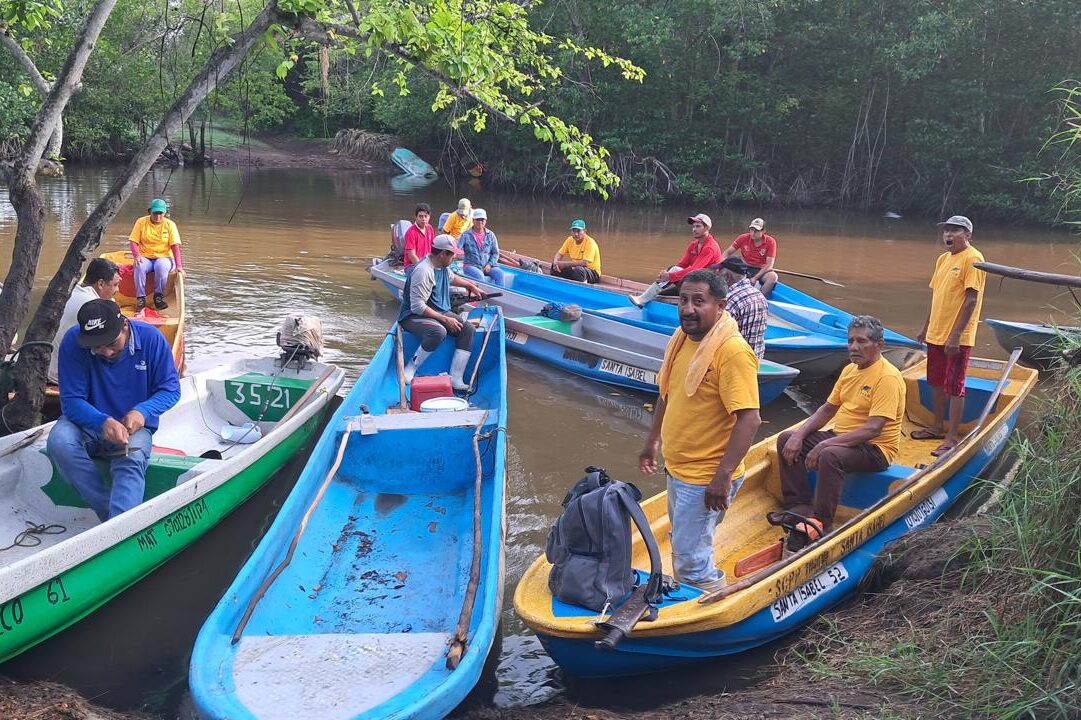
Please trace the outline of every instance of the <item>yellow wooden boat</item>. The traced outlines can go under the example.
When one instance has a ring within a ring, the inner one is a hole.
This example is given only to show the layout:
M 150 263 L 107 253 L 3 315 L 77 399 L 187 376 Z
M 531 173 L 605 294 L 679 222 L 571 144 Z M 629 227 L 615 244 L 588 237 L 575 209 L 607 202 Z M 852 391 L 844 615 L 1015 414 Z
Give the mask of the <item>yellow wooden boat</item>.
M 833 533 L 794 555 L 743 577 L 735 577 L 735 563 L 779 540 L 780 530 L 765 521 L 766 512 L 782 509 L 775 435 L 754 445 L 748 453 L 746 481 L 713 540 L 716 559 L 729 578 L 729 586 L 709 594 L 687 585 L 663 598 L 655 621 L 639 623 L 613 650 L 596 643 L 603 637 L 596 612 L 559 602 L 549 591 L 547 582 L 551 564 L 539 557 L 520 580 L 514 599 L 515 610 L 540 639 L 553 659 L 572 675 L 591 677 L 626 675 L 662 670 L 703 658 L 737 653 L 773 640 L 801 626 L 852 594 L 885 544 L 935 520 L 1001 452 L 1018 417 L 1023 402 L 1037 379 L 1037 371 L 1015 365 L 1016 354 L 1010 362 L 974 359 L 970 363 L 962 428 L 965 438 L 953 451 L 936 460 L 930 454 L 940 441 L 910 439 L 913 429 L 929 426 L 934 418 L 924 362 L 903 371 L 907 388 L 907 405 L 899 456 L 886 472 L 853 474 L 847 478 Z M 643 509 L 660 547 L 665 574 L 672 574 L 665 492 L 644 501 Z M 644 580 L 649 564 L 646 547 L 634 529 L 633 565 Z
M 121 282 L 119 291 L 114 298 L 126 316 L 133 317 L 156 327 L 160 330 L 170 344 L 178 372 L 182 377 L 185 368 L 184 343 L 185 308 L 183 274 L 171 272 L 163 295 L 169 308 L 162 310 L 156 310 L 151 303 L 142 314 L 136 316 L 135 309 L 136 300 L 131 251 L 121 250 L 101 254 L 121 267 Z M 147 285 L 148 289 L 153 287 L 153 271 L 148 276 Z

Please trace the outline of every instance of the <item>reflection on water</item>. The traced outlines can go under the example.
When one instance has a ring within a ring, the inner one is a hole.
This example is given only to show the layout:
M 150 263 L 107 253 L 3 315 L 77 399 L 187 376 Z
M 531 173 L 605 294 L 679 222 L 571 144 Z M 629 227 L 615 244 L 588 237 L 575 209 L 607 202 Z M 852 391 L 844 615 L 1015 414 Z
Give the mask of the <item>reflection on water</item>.
M 486 211 L 503 247 L 549 258 L 567 235 L 568 221 L 582 216 L 602 248 L 605 272 L 646 280 L 679 257 L 690 236 L 685 218 L 700 208 L 616 206 L 601 208 L 573 201 L 494 195 L 475 188 L 453 190 L 441 181 L 419 190 L 383 176 L 307 170 L 156 170 L 105 234 L 101 250 L 124 249 L 130 227 L 154 195 L 167 197 L 183 238 L 187 279 L 189 370 L 195 372 L 236 357 L 275 352 L 274 336 L 284 315 L 297 312 L 321 318 L 330 361 L 346 367 L 350 386 L 383 339 L 399 307 L 365 272 L 370 258 L 386 252 L 391 222 L 411 215 L 417 201 L 429 201 L 435 213 L 453 209 L 462 193 Z M 509 406 L 505 635 L 496 672 L 483 692 L 502 705 L 530 704 L 565 691 L 564 680 L 510 608 L 516 581 L 539 554 L 566 491 L 588 465 L 605 466 L 614 478 L 635 482 L 647 496 L 661 489 L 660 478 L 639 476 L 636 459 L 651 420 L 651 398 L 587 382 L 512 356 L 508 373 Z M 123 707 L 142 705 L 174 717 L 184 690 L 187 658 L 199 624 L 263 532 L 304 463 L 300 457 L 263 492 L 187 552 L 83 622 L 3 667 L 5 673 L 69 683 L 106 704 Z M 779 266 L 838 280 L 844 289 L 800 279 L 796 286 L 849 311 L 875 314 L 901 333 L 915 336 L 928 310 L 928 276 L 939 251 L 938 232 L 931 221 L 853 217 L 834 212 L 779 211 L 766 213 L 769 232 L 779 240 Z M 588 684 L 570 687 L 572 701 L 620 706 L 653 702 L 745 680 L 771 653 L 764 652 L 642 682 L 609 683 L 619 697 Z M 66 177 L 42 179 L 50 220 L 37 283 L 39 293 L 60 260 L 68 241 L 111 183 L 111 172 L 74 166 Z M 1077 273 L 1070 234 L 992 226 L 976 219 L 975 243 L 992 261 L 1050 271 Z M 989 280 L 984 316 L 1030 321 L 1065 320 L 1070 301 L 1052 287 Z M 823 397 L 821 388 L 791 392 L 764 410 L 760 436 L 772 434 L 805 416 Z M 704 209 L 715 219 L 714 234 L 723 247 L 757 212 Z M 0 205 L 0 247 L 11 248 L 14 215 L 6 202 Z M 977 353 L 1003 358 L 989 331 L 980 329 Z

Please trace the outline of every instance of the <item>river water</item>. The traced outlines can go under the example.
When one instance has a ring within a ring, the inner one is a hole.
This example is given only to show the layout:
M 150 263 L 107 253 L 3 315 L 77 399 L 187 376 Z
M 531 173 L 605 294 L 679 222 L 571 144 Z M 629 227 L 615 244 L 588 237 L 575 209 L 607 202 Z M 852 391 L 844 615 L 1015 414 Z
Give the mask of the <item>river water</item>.
M 565 237 L 570 220 L 582 216 L 602 248 L 604 272 L 645 280 L 678 258 L 689 239 L 688 214 L 709 212 L 721 246 L 743 230 L 755 212 L 683 207 L 601 207 L 581 202 L 492 194 L 467 185 L 455 191 L 441 182 L 422 189 L 402 187 L 385 176 L 303 169 L 155 169 L 104 236 L 101 251 L 125 248 L 127 233 L 152 196 L 166 196 L 183 238 L 186 270 L 188 370 L 197 371 L 241 355 L 273 353 L 276 327 L 285 314 L 299 311 L 322 318 L 329 360 L 346 367 L 351 385 L 382 340 L 399 306 L 366 272 L 370 259 L 386 252 L 391 222 L 412 215 L 415 202 L 428 201 L 437 212 L 452 209 L 462 193 L 486 210 L 502 247 L 549 259 Z M 605 466 L 614 477 L 637 482 L 647 496 L 662 488 L 658 479 L 637 476 L 636 459 L 650 420 L 646 397 L 606 388 L 510 355 L 508 373 L 509 410 L 507 575 L 502 647 L 490 657 L 491 668 L 471 700 L 505 706 L 532 704 L 564 692 L 578 703 L 644 707 L 743 682 L 771 655 L 771 649 L 644 682 L 566 683 L 535 640 L 515 617 L 510 603 L 517 580 L 543 549 L 547 530 L 566 491 L 587 465 Z M 304 464 L 301 456 L 281 472 L 262 492 L 191 548 L 84 621 L 1 667 L 5 675 L 67 683 L 97 702 L 121 709 L 142 708 L 166 717 L 187 717 L 186 675 L 191 646 L 202 621 L 269 524 Z M 763 213 L 779 245 L 779 267 L 827 277 L 844 284 L 844 289 L 796 279 L 794 285 L 850 312 L 874 314 L 895 330 L 913 337 L 923 322 L 929 302 L 927 280 L 941 246 L 933 222 L 800 210 Z M 74 167 L 62 178 L 42 180 L 50 215 L 36 292 L 45 286 L 75 231 L 109 186 L 112 171 Z M 975 217 L 974 241 L 989 261 L 1053 272 L 1077 273 L 1076 241 L 1069 233 L 987 224 Z M 1069 321 L 1072 300 L 1054 288 L 989 278 L 982 316 L 1023 321 Z M 763 411 L 762 437 L 799 420 L 823 398 L 792 391 Z M 0 272 L 6 272 L 15 225 L 10 204 L 0 203 Z M 981 328 L 975 354 L 1004 358 L 989 329 Z

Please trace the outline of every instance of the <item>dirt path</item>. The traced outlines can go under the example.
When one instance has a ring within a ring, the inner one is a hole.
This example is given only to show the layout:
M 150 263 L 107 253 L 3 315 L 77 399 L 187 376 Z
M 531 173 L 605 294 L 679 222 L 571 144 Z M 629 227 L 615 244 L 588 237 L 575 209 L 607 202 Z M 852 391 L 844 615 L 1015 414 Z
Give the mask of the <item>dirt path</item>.
M 246 167 L 269 168 L 314 167 L 338 169 L 364 173 L 393 173 L 397 170 L 389 161 L 385 163 L 374 163 L 354 158 L 338 153 L 332 149 L 330 140 L 307 139 L 284 135 L 265 135 L 257 138 L 259 145 L 239 146 L 234 149 L 215 149 L 209 152 L 218 167 Z

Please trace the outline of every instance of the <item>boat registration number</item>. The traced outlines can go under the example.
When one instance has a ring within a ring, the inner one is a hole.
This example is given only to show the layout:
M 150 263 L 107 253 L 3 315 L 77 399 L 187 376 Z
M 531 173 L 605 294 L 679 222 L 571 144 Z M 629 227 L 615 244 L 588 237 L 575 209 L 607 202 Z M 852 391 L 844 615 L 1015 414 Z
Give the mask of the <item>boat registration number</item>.
M 903 517 L 909 530 L 921 525 L 941 506 L 945 504 L 948 499 L 948 493 L 940 487 L 929 497 L 922 501 Z
M 774 622 L 780 622 L 787 618 L 813 600 L 827 593 L 841 583 L 848 579 L 849 575 L 843 563 L 839 562 L 828 567 L 821 573 L 817 575 L 787 595 L 773 602 L 770 607 L 771 612 Z
M 511 330 L 505 330 L 505 338 L 507 342 L 512 342 L 519 345 L 525 345 L 529 336 L 519 331 Z
M 622 376 L 646 384 L 656 385 L 657 380 L 657 375 L 655 372 L 617 362 L 602 357 L 600 364 L 600 371 Z

